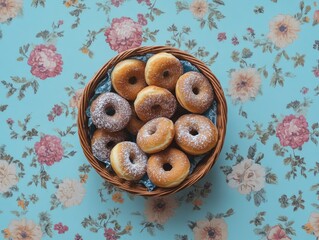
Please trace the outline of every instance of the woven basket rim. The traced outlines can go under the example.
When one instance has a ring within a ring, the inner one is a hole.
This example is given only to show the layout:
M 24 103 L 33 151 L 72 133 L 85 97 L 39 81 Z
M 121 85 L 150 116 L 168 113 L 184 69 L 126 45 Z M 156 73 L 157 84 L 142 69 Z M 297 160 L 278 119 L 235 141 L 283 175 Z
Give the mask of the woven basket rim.
M 130 193 L 145 196 L 161 196 L 177 192 L 194 184 L 210 171 L 221 151 L 226 133 L 227 115 L 227 106 L 225 96 L 219 81 L 207 66 L 201 61 L 190 54 L 179 49 L 167 46 L 144 46 L 127 50 L 118 54 L 105 63 L 96 73 L 87 84 L 83 91 L 79 106 L 77 123 L 80 142 L 84 154 L 91 165 L 102 178 L 119 188 Z M 167 52 L 172 54 L 179 59 L 188 61 L 196 67 L 203 74 L 208 78 L 213 88 L 217 105 L 217 120 L 216 124 L 219 135 L 218 141 L 214 149 L 210 152 L 209 156 L 204 158 L 196 167 L 192 174 L 191 174 L 178 186 L 171 188 L 156 188 L 152 191 L 148 191 L 145 187 L 140 184 L 136 184 L 132 182 L 126 181 L 109 172 L 104 166 L 104 164 L 98 161 L 92 154 L 91 145 L 88 128 L 88 119 L 86 115 L 86 110 L 91 99 L 98 84 L 105 76 L 108 70 L 114 66 L 119 62 L 125 59 L 136 56 L 141 56 L 150 53 L 154 53 Z

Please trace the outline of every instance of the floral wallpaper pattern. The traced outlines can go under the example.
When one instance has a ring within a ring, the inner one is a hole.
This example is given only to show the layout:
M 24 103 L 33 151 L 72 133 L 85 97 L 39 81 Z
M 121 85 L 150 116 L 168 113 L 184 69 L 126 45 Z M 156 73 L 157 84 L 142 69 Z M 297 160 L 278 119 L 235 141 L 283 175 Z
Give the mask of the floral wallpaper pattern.
M 98 0 L 94 1 L 74 0 L 53 1 L 39 0 L 0 0 L 0 171 L 0 239 L 18 240 L 57 239 L 79 240 L 100 239 L 113 240 L 117 239 L 234 240 L 266 240 L 319 239 L 319 150 L 318 146 L 319 136 L 319 1 L 297 1 L 270 0 L 261 1 L 199 0 L 158 1 L 154 0 Z M 228 106 L 228 127 L 224 146 L 217 162 L 209 174 L 193 186 L 173 195 L 155 198 L 145 198 L 126 193 L 104 181 L 95 172 L 84 157 L 78 140 L 76 120 L 78 105 L 85 85 L 99 68 L 110 58 L 125 50 L 143 45 L 168 45 L 187 51 L 206 63 L 219 79 L 226 95 Z

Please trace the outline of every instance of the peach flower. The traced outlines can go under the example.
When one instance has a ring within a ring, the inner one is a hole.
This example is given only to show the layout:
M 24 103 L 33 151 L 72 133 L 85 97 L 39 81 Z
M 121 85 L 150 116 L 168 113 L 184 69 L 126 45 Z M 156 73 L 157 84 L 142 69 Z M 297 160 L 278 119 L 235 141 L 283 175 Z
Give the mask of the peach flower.
M 153 222 L 159 223 L 160 224 L 164 224 L 169 218 L 173 216 L 178 205 L 177 200 L 172 197 L 168 196 L 166 197 L 158 197 L 148 198 L 145 205 L 145 215 L 148 221 Z
M 291 240 L 291 238 L 287 236 L 285 231 L 278 225 L 277 225 L 273 227 L 269 230 L 267 237 L 268 240 Z
M 0 23 L 5 22 L 15 17 L 21 12 L 23 4 L 22 0 L 0 0 Z
M 234 102 L 242 102 L 242 103 L 255 98 L 258 94 L 260 90 L 261 84 L 261 79 L 260 75 L 255 68 L 245 68 L 247 69 L 242 69 L 236 70 L 231 73 L 231 79 L 229 83 L 230 87 L 229 88 L 229 94 Z
M 206 0 L 195 0 L 191 3 L 190 8 L 190 10 L 195 17 L 201 19 L 204 17 L 207 12 L 208 8 L 208 4 Z
M 13 240 L 41 240 L 42 236 L 42 232 L 40 226 L 36 224 L 31 220 L 22 219 L 20 220 L 13 220 L 10 224 L 9 226 L 10 236 Z
M 270 31 L 268 37 L 277 47 L 282 48 L 286 47 L 298 38 L 298 33 L 300 30 L 300 22 L 293 17 L 289 15 L 278 15 L 269 23 Z
M 314 235 L 317 237 L 319 237 L 319 213 L 314 212 L 312 213 L 311 214 L 309 218 L 309 222 L 313 230 Z
M 83 90 L 85 89 L 81 88 L 83 89 L 78 89 L 75 93 L 70 100 L 69 105 L 69 106 L 73 108 L 77 107 L 78 109 L 80 102 L 81 98 L 83 94 Z
M 199 221 L 196 223 L 196 227 L 194 227 L 193 231 L 195 240 L 227 240 L 227 236 L 228 234 L 227 229 L 227 225 L 223 219 L 219 218 L 214 218 L 209 221 L 207 220 L 203 221 Z

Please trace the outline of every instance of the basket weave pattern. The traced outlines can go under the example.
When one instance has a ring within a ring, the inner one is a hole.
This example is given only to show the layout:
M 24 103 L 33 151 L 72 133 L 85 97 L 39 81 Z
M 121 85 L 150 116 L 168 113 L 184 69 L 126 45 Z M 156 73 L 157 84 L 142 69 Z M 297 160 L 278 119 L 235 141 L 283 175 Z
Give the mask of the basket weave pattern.
M 154 46 L 150 47 L 141 47 L 124 51 L 108 61 L 95 75 L 90 81 L 84 89 L 78 112 L 78 133 L 83 151 L 86 157 L 92 166 L 102 178 L 121 189 L 134 194 L 146 196 L 161 196 L 174 193 L 192 185 L 202 178 L 212 167 L 216 160 L 222 148 L 226 131 L 227 115 L 227 107 L 225 97 L 219 81 L 205 64 L 191 55 L 175 48 L 164 46 Z M 152 191 L 148 191 L 143 185 L 121 179 L 114 173 L 110 172 L 105 168 L 104 164 L 95 159 L 92 153 L 91 146 L 91 141 L 89 136 L 88 119 L 85 112 L 97 86 L 105 77 L 108 70 L 114 66 L 119 62 L 125 59 L 136 56 L 141 56 L 150 53 L 158 53 L 163 52 L 171 53 L 179 59 L 188 61 L 196 67 L 197 67 L 200 72 L 208 78 L 212 85 L 217 103 L 217 120 L 216 125 L 218 129 L 219 138 L 215 148 L 210 152 L 209 156 L 204 158 L 196 167 L 192 174 L 191 174 L 179 185 L 173 188 L 163 189 L 165 188 L 157 188 Z

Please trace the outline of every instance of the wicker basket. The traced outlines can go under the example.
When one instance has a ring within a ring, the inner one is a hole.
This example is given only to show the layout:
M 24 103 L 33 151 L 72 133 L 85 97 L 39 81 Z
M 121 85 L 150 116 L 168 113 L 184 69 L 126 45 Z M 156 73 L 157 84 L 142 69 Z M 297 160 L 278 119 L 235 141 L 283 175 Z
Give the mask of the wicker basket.
M 78 132 L 81 145 L 85 155 L 90 163 L 101 177 L 121 189 L 134 194 L 146 196 L 161 196 L 174 193 L 192 185 L 202 178 L 212 167 L 216 160 L 222 148 L 226 131 L 227 115 L 227 107 L 225 97 L 219 81 L 205 64 L 191 55 L 175 48 L 164 46 L 153 46 L 151 47 L 141 47 L 124 51 L 108 61 L 94 76 L 84 89 L 82 98 L 80 103 L 78 117 Z M 121 179 L 114 174 L 105 169 L 104 164 L 95 159 L 92 153 L 88 127 L 88 119 L 85 112 L 97 86 L 102 79 L 106 76 L 108 70 L 122 60 L 135 56 L 140 56 L 149 53 L 158 53 L 160 52 L 167 52 L 172 54 L 181 60 L 185 60 L 188 61 L 199 69 L 201 73 L 205 75 L 210 81 L 213 87 L 217 104 L 217 121 L 216 125 L 219 133 L 219 138 L 216 146 L 211 153 L 198 164 L 195 169 L 181 184 L 176 187 L 167 189 L 161 188 L 157 188 L 152 191 L 148 191 L 144 186 Z

